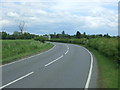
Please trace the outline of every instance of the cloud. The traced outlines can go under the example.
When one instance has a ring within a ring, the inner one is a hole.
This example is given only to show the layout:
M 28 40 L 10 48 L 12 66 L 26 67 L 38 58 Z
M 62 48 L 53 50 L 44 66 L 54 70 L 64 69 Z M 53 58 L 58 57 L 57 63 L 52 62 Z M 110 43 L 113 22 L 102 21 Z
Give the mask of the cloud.
M 19 15 L 15 12 L 8 12 L 8 14 L 6 15 L 13 17 L 19 17 Z
M 10 21 L 8 20 L 0 20 L 0 26 L 7 25 L 11 24 L 10 23 Z
M 100 7 L 96 7 L 96 8 L 89 11 L 89 15 L 90 16 L 86 17 L 86 20 L 87 26 L 92 27 L 100 27 L 107 26 L 111 28 L 112 27 L 117 27 L 118 19 L 118 17 L 117 12 L 106 8 Z
M 118 17 L 117 12 L 116 6 L 117 8 L 117 0 L 90 0 L 92 1 L 86 0 L 63 0 L 52 0 L 51 2 L 46 0 L 47 1 L 40 0 L 38 3 L 38 0 L 32 1 L 34 0 L 22 0 L 18 2 L 14 2 L 17 0 L 9 0 L 9 2 L 8 4 L 8 0 L 5 0 L 3 4 L 2 11 L 3 9 L 3 20 L 7 20 L 13 25 L 18 25 L 20 21 L 25 21 L 28 29 L 30 29 L 32 33 L 33 32 L 37 32 L 40 30 L 46 32 L 50 32 L 59 31 L 58 29 L 62 30 L 63 29 L 70 33 L 74 31 L 75 32 L 79 27 L 79 30 L 85 30 L 89 32 L 91 31 L 89 30 L 94 30 L 95 32 L 99 32 L 99 30 L 102 30 L 101 27 L 108 30 L 108 32 L 112 30 L 111 29 L 115 30 L 117 26 L 117 21 Z M 37 30 L 33 30 L 32 32 L 32 29 L 36 29 Z M 6 25 L 10 24 L 8 23 L 9 24 L 4 24 Z M 87 3 L 88 2 L 90 3 Z M 37 28 L 36 27 L 37 25 Z M 47 31 L 44 31 L 45 30 Z
M 19 2 L 60 2 L 58 3 L 62 2 L 66 2 L 64 3 L 69 2 L 118 2 L 120 0 L 20 0 Z M 19 1 L 17 0 L 3 0 L 1 1 L 8 2 L 17 2 Z

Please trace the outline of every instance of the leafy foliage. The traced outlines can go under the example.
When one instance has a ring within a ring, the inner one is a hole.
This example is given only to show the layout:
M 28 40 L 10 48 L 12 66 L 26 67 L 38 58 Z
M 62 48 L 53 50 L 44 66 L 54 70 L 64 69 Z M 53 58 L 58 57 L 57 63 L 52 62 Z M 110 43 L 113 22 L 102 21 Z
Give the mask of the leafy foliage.
M 48 39 L 42 36 L 37 36 L 39 37 L 35 37 L 34 40 L 43 42 L 43 43 Z
M 88 46 L 93 48 L 97 50 L 106 56 L 114 58 L 114 60 L 116 60 L 119 64 L 120 60 L 119 62 L 120 59 L 120 56 L 118 54 L 118 38 L 93 38 L 95 39 L 90 39 L 87 44 Z
M 7 40 L 8 39 L 12 40 L 19 39 L 31 39 L 38 36 L 38 35 L 28 33 L 28 32 L 21 33 L 21 32 L 16 31 L 12 34 L 11 35 L 5 32 L 0 32 L 1 39 Z

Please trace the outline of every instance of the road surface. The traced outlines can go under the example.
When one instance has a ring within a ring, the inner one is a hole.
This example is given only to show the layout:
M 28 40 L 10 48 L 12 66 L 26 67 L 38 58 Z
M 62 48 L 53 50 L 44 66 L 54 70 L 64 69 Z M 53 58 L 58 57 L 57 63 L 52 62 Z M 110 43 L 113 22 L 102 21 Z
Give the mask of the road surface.
M 97 69 L 96 62 L 92 54 L 86 49 L 80 46 L 71 44 L 57 43 L 53 43 L 55 46 L 51 49 L 47 51 L 30 57 L 8 64 L 2 66 L 2 85 L 0 88 L 96 88 L 97 86 L 96 81 L 97 83 Z

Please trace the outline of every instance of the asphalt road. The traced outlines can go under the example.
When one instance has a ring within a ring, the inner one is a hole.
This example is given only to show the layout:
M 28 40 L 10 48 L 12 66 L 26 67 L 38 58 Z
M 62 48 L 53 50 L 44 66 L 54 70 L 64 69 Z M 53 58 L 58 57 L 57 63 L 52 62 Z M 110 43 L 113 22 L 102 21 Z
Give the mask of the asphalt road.
M 51 49 L 45 52 L 29 57 L 12 63 L 5 65 L 2 66 L 2 85 L 0 88 L 96 88 L 97 86 L 97 67 L 96 62 L 93 56 L 89 51 L 82 47 L 77 45 L 69 44 L 57 43 L 53 43 L 55 46 Z

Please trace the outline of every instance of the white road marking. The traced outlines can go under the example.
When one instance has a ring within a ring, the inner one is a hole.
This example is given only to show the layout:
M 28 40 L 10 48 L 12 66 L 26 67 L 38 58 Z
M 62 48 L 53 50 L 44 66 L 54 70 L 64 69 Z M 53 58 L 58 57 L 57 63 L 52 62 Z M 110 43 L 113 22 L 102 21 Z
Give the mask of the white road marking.
M 65 44 L 67 48 L 67 52 L 66 50 L 65 55 L 68 53 L 69 49 L 68 45 L 66 44 Z
M 34 73 L 35 72 L 31 72 L 27 74 L 11 82 L 7 84 L 0 87 L 0 90 L 3 88 L 4 88 L 20 80 Z
M 69 50 L 69 47 L 67 47 L 67 50 Z
M 65 44 L 68 50 L 69 50 L 69 48 L 67 44 Z
M 55 62 L 61 58 L 63 57 L 63 55 L 54 60 L 45 65 L 45 67 Z M 68 53 L 69 49 L 68 45 L 65 44 L 67 48 L 67 52 L 66 50 L 65 55 Z
M 90 55 L 91 59 L 91 63 L 88 76 L 87 81 L 85 86 L 85 90 L 87 90 L 89 87 L 91 77 L 92 73 L 93 65 L 93 57 L 90 51 L 83 47 Z
M 87 80 L 85 86 L 85 90 L 87 90 L 89 87 L 91 76 L 92 75 L 93 63 L 94 59 L 93 61 L 93 56 L 90 51 L 85 48 L 84 47 L 72 44 L 73 45 L 77 47 L 81 47 L 85 49 L 90 55 L 91 59 L 91 62 L 89 72 Z
M 63 57 L 63 55 L 54 60 L 45 65 L 45 67 L 55 62 L 61 58 Z
M 65 56 L 68 52 L 68 49 L 65 53 Z
M 38 56 L 42 54 L 50 51 L 57 46 L 55 44 L 54 47 L 50 49 L 49 50 L 42 53 L 37 54 L 23 59 L 19 60 L 6 64 L 0 66 L 1 67 L 5 66 L 19 62 L 33 57 Z

